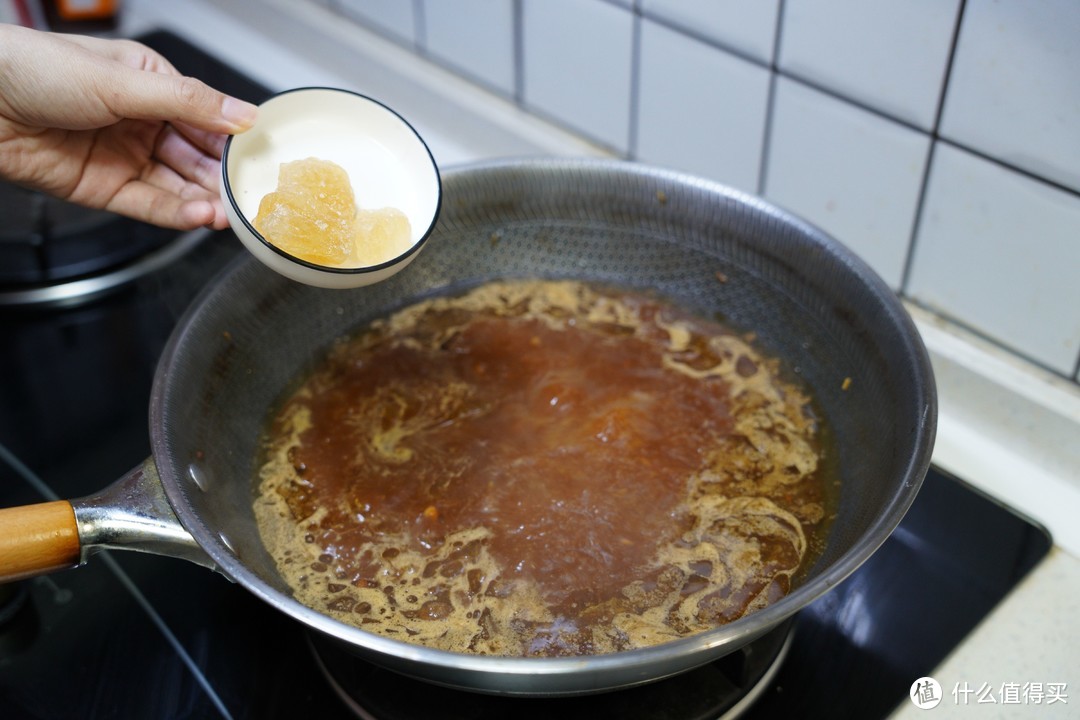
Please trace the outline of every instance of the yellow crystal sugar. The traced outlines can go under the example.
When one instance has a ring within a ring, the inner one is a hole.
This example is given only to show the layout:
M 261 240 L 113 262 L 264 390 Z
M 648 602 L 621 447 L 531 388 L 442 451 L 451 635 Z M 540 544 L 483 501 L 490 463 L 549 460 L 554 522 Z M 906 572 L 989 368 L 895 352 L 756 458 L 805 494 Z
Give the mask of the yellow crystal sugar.
M 404 253 L 412 243 L 410 223 L 406 215 L 400 210 L 388 207 L 375 210 L 360 210 L 356 219 L 356 247 L 354 253 L 354 261 L 359 265 L 372 265 L 387 261 Z
M 345 170 L 335 163 L 317 158 L 309 158 L 281 164 L 277 188 L 263 197 L 254 221 L 255 228 L 269 242 L 293 256 L 315 264 L 331 266 L 366 266 L 387 261 L 407 250 L 411 242 L 411 230 L 408 219 L 401 211 L 393 208 L 358 211 L 349 177 Z

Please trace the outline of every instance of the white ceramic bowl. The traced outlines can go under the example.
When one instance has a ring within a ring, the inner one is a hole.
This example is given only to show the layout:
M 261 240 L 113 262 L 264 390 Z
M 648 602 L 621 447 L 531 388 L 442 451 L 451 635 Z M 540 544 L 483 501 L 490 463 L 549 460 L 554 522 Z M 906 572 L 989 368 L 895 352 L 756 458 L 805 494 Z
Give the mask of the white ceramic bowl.
M 441 202 L 441 182 L 438 169 L 427 145 L 411 125 L 391 109 L 371 98 L 349 91 L 334 88 L 312 87 L 284 91 L 260 105 L 258 120 L 250 130 L 227 139 L 222 159 L 221 194 L 231 228 L 255 257 L 275 271 L 299 282 L 326 288 L 353 288 L 384 280 L 405 267 L 418 254 L 435 225 Z M 277 188 L 280 164 L 310 157 L 331 161 L 346 169 L 360 208 L 395 207 L 407 215 L 412 231 L 412 243 L 407 251 L 386 262 L 374 266 L 342 268 L 315 264 L 294 256 L 268 242 L 252 225 L 263 197 Z

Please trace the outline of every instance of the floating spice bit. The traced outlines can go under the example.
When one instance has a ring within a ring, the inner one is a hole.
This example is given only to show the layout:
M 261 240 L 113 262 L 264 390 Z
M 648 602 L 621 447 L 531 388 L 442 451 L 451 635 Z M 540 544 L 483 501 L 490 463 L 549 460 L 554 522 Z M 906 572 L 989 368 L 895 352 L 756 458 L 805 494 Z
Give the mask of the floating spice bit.
M 846 391 L 851 387 L 852 383 L 852 379 L 846 376 L 842 383 L 841 390 Z
M 330 601 L 327 605 L 328 609 L 340 612 L 348 612 L 352 611 L 356 601 L 352 598 L 348 596 L 342 596 Z

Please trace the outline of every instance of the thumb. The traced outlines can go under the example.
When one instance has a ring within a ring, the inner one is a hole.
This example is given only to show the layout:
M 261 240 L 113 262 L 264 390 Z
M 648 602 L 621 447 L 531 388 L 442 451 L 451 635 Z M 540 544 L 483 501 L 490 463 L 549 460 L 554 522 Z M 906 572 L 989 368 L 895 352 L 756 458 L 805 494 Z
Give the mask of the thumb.
M 254 124 L 258 110 L 254 105 L 217 91 L 195 78 L 126 68 L 111 79 L 109 98 L 110 110 L 122 117 L 183 123 L 205 131 L 231 134 L 244 131 Z

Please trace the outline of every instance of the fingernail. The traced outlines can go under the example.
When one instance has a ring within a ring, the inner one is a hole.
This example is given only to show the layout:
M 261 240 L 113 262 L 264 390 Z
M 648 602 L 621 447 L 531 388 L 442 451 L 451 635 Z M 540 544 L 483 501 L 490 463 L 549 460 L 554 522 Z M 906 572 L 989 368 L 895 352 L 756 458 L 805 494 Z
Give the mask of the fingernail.
M 233 97 L 226 97 L 222 104 L 221 112 L 223 117 L 228 121 L 237 126 L 240 130 L 249 128 L 254 124 L 257 117 L 257 107 L 254 105 Z

